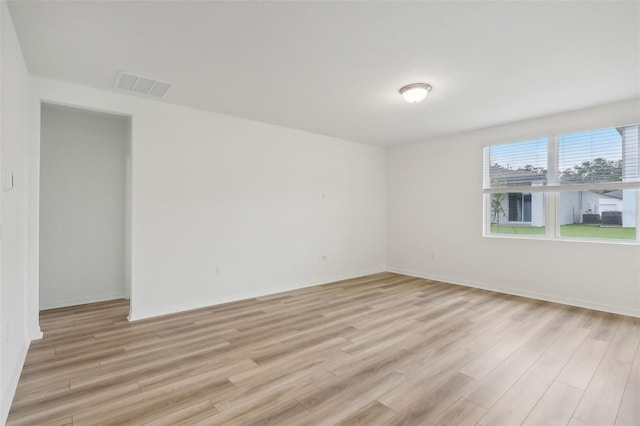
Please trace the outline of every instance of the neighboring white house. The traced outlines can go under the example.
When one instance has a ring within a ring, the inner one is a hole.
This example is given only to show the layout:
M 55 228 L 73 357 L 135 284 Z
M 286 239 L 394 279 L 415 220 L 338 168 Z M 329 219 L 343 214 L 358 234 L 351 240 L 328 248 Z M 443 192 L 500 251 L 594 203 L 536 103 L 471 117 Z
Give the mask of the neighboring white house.
M 635 217 L 636 195 L 635 190 L 630 190 L 618 190 L 605 193 L 594 191 L 566 191 L 560 192 L 558 214 L 558 220 L 560 225 L 588 222 L 583 215 L 598 215 L 598 220 L 603 212 L 622 212 L 622 227 L 636 228 Z M 501 202 L 502 210 L 499 219 L 500 224 L 531 226 L 539 227 L 545 225 L 544 193 L 534 192 L 532 193 L 505 193 Z M 491 223 L 497 223 L 497 219 L 492 212 Z
M 560 193 L 559 217 L 558 218 L 560 225 L 585 222 L 583 217 L 590 214 L 599 216 L 604 212 L 621 212 L 623 227 L 635 227 L 635 207 L 635 190 L 618 190 L 605 193 L 600 193 L 596 191 L 566 191 Z M 634 210 L 626 211 L 626 205 L 634 206 Z
M 503 194 L 503 198 L 501 204 L 502 208 L 499 214 L 499 224 L 506 224 L 541 227 L 545 225 L 544 193 L 535 192 L 533 193 L 507 193 Z M 492 219 L 492 223 L 498 223 L 498 220 L 493 213 Z
M 532 193 L 514 193 L 492 194 L 493 198 L 502 196 L 501 207 L 498 211 L 492 211 L 491 223 L 496 223 L 539 227 L 545 225 L 545 216 L 544 193 L 540 192 L 534 192 Z M 495 179 L 510 182 L 517 182 L 522 185 L 526 185 L 537 186 L 538 182 L 545 180 L 545 175 L 539 172 L 526 170 L 513 170 L 492 166 L 491 174 Z

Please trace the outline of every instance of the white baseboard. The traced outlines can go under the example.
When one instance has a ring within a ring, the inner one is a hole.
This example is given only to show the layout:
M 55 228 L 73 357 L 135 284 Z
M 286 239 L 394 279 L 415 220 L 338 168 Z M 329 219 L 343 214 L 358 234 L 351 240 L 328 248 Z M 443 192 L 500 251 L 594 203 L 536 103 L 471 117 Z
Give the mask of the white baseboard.
M 458 285 L 482 289 L 507 294 L 525 297 L 556 303 L 618 314 L 635 317 L 640 317 L 640 310 L 635 310 L 627 308 L 578 299 L 564 297 L 542 293 L 503 287 L 457 279 L 457 278 L 425 273 L 398 268 L 388 267 L 388 271 L 400 274 Z
M 40 310 L 44 310 L 72 306 L 81 305 L 83 304 L 100 302 L 117 299 L 124 299 L 128 298 L 127 293 L 123 291 L 114 293 L 88 297 L 84 298 L 79 298 L 59 300 L 58 301 L 44 302 L 41 301 L 40 306 Z
M 5 425 L 9 412 L 23 367 L 26 359 L 30 343 L 29 340 L 23 344 L 17 365 L 12 369 L 13 373 L 9 379 L 6 389 L 2 389 L 1 403 L 2 413 L 1 411 L 0 425 Z
M 136 321 L 149 318 L 207 307 L 242 300 L 275 294 L 288 291 L 325 284 L 337 281 L 354 278 L 377 273 L 385 272 L 383 268 L 371 271 L 365 271 L 324 278 L 319 280 L 268 288 L 249 292 L 242 292 L 218 298 L 195 301 L 187 304 L 173 305 L 157 309 L 135 312 L 132 310 L 128 317 L 128 321 Z
M 43 333 L 39 327 L 38 326 L 37 330 L 32 331 L 29 337 L 31 341 L 36 340 L 38 340 L 43 338 Z

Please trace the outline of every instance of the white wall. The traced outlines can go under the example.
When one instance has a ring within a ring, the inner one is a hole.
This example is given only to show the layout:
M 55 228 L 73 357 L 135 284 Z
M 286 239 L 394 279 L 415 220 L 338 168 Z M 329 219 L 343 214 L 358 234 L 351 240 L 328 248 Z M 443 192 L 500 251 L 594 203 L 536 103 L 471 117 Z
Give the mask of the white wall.
M 598 200 L 598 211 L 601 215 L 604 212 L 610 211 L 623 212 L 623 200 L 609 197 L 600 197 Z
M 532 219 L 531 226 L 538 227 L 545 226 L 546 222 L 546 207 L 543 193 L 535 192 L 531 194 L 532 196 Z
M 636 99 L 607 106 L 521 122 L 390 149 L 387 160 L 387 262 L 390 270 L 452 282 L 616 312 L 640 316 L 640 246 L 634 245 L 483 237 L 482 146 L 589 129 L 639 122 L 640 101 Z M 439 205 L 446 204 L 446 209 L 432 209 L 431 200 L 438 200 Z M 453 168 L 466 173 L 450 173 Z
M 30 340 L 39 337 L 37 323 L 37 309 L 29 308 L 28 303 L 26 266 L 27 262 L 27 154 L 29 95 L 29 82 L 26 68 L 7 6 L 3 0 L 0 5 L 0 32 L 1 36 L 0 83 L 0 175 L 4 184 L 6 172 L 14 173 L 14 188 L 8 191 L 0 190 L 0 310 L 0 397 L 1 410 L 0 425 L 5 422 L 22 368 Z
M 41 111 L 40 193 L 40 308 L 45 309 L 128 297 L 125 286 L 125 162 L 128 139 L 128 118 L 120 116 L 44 104 Z
M 144 99 L 134 96 L 102 91 L 32 76 L 33 95 L 32 115 L 35 123 L 39 122 L 38 100 L 132 115 L 131 266 L 131 318 L 135 319 L 325 282 L 385 270 L 385 153 L 383 149 L 280 127 Z M 37 233 L 31 232 L 31 243 L 37 246 Z M 30 170 L 35 182 L 39 171 L 33 166 Z M 317 261 L 322 254 L 327 256 L 328 262 Z M 39 143 L 34 131 L 34 152 Z
M 637 223 L 637 217 L 638 203 L 636 196 L 636 191 L 632 189 L 626 189 L 622 191 L 623 195 L 622 212 L 623 210 L 623 226 L 630 228 L 635 228 Z
M 557 218 L 559 225 L 563 225 L 577 223 L 582 223 L 582 212 L 579 207 L 580 203 L 579 204 L 580 191 L 563 191 L 559 193 L 559 198 L 558 214 Z M 586 208 L 586 203 L 583 202 L 584 211 Z
M 601 211 L 599 209 L 599 205 L 601 196 L 597 193 L 592 191 L 582 191 L 582 209 L 578 213 L 579 220 L 582 221 L 582 215 L 588 212 L 595 214 L 601 214 Z M 578 207 L 578 204 L 575 206 Z

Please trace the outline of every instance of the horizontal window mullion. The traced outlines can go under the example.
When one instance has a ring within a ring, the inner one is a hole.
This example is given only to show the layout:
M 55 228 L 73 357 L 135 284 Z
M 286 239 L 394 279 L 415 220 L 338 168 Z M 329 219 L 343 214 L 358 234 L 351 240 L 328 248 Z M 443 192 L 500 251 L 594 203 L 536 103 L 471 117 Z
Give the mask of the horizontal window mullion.
M 534 186 L 536 187 L 528 186 L 505 186 L 503 187 L 485 188 L 484 191 L 485 194 L 503 193 L 520 193 L 545 192 L 549 192 L 548 186 Z
M 489 188 L 484 189 L 484 194 L 499 193 L 521 192 L 528 193 L 573 191 L 602 190 L 633 189 L 640 189 L 640 182 L 611 182 L 595 184 L 584 184 L 562 185 L 530 186 L 508 186 Z

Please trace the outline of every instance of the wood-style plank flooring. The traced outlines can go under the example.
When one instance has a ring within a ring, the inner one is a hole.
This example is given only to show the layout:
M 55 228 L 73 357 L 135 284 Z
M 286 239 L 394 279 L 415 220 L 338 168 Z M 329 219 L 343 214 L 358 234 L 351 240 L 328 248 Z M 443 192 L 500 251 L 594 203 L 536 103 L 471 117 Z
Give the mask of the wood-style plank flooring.
M 640 425 L 640 319 L 561 305 L 388 273 L 374 275 L 131 323 L 127 322 L 128 302 L 121 300 L 41 312 L 42 340 L 32 342 L 9 417 L 8 425 L 158 424 L 245 425 L 253 424 L 306 425 L 360 424 L 409 425 L 449 424 L 474 425 Z

